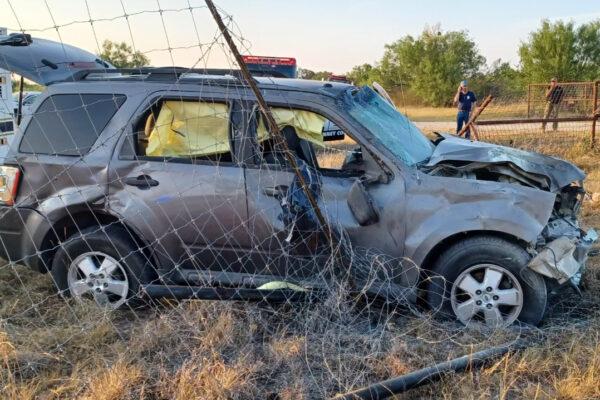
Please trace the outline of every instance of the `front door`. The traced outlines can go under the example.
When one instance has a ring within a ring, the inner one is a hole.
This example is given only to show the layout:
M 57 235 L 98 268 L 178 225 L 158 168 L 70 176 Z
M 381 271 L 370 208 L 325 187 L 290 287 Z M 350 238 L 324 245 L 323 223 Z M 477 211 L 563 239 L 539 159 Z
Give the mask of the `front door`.
M 393 184 L 372 182 L 367 189 L 379 211 L 387 219 L 359 223 L 348 203 L 349 193 L 357 180 L 368 175 L 368 169 L 376 165 L 372 160 L 365 162 L 360 144 L 322 117 L 319 126 L 312 126 L 312 115 L 298 114 L 284 122 L 288 109 L 278 115 L 278 108 L 271 108 L 293 155 L 313 172 L 319 185 L 318 203 L 332 229 L 340 235 L 350 238 L 353 246 L 364 248 L 380 249 L 393 257 L 401 257 L 403 249 L 403 234 L 401 212 L 404 193 L 400 179 Z M 249 225 L 252 231 L 252 259 L 272 274 L 288 278 L 308 279 L 321 276 L 330 253 L 324 251 L 328 246 L 323 235 L 310 237 L 299 235 L 294 235 L 285 216 L 281 193 L 292 186 L 294 174 L 284 158 L 277 154 L 276 142 L 260 131 L 261 125 L 256 123 L 258 140 L 256 163 L 247 168 L 246 177 Z M 324 127 L 335 127 L 335 134 L 324 135 Z M 293 237 L 304 239 L 305 243 L 294 243 Z M 320 243 L 310 242 L 316 238 Z
M 116 154 L 111 164 L 110 191 L 110 207 L 121 216 L 140 233 L 157 256 L 160 269 L 169 269 L 176 266 L 186 269 L 235 273 L 244 272 L 244 257 L 251 243 L 246 227 L 247 213 L 243 168 L 238 165 L 232 134 L 237 128 L 232 119 L 236 112 L 236 102 L 227 102 L 216 99 L 203 99 L 164 95 L 154 100 L 145 107 L 133 124 L 132 134 L 127 137 L 120 152 Z
M 304 222 L 304 226 L 300 227 L 302 223 L 297 220 L 291 224 L 286 217 L 286 210 L 282 203 L 289 201 L 284 194 L 292 186 L 296 176 L 292 171 L 271 166 L 264 166 L 260 168 L 248 168 L 246 175 L 248 198 L 249 219 L 248 223 L 252 231 L 252 260 L 255 265 L 260 265 L 266 273 L 286 278 L 301 279 L 318 277 L 331 253 L 329 244 L 325 235 L 320 232 L 318 224 L 314 225 L 314 230 Z M 319 180 L 320 191 L 318 203 L 332 229 L 338 232 L 342 230 L 354 230 L 360 227 L 352 215 L 347 203 L 347 197 L 355 178 L 347 177 L 336 177 L 320 175 Z M 310 212 L 303 212 L 304 215 L 296 215 L 299 219 Z M 310 220 L 316 222 L 313 215 Z

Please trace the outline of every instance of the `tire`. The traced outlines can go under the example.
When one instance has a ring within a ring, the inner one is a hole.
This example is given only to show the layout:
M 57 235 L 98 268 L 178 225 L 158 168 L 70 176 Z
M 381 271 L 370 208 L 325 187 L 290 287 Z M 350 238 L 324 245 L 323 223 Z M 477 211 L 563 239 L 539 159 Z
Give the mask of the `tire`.
M 139 299 L 141 285 L 150 282 L 152 269 L 146 258 L 140 251 L 128 232 L 124 228 L 113 226 L 96 226 L 84 230 L 68 238 L 61 246 L 55 255 L 52 263 L 51 274 L 59 293 L 66 297 L 72 297 L 80 301 L 88 297 L 93 298 L 98 305 L 110 309 L 122 308 L 135 300 Z
M 530 256 L 521 246 L 509 241 L 495 236 L 479 236 L 468 238 L 455 244 L 443 252 L 432 268 L 433 275 L 427 287 L 427 301 L 430 308 L 439 315 L 458 319 L 467 326 L 474 322 L 489 326 L 507 326 L 517 321 L 532 325 L 538 325 L 542 319 L 546 308 L 547 292 L 544 278 L 527 267 Z M 497 281 L 496 287 L 487 292 L 493 285 Z

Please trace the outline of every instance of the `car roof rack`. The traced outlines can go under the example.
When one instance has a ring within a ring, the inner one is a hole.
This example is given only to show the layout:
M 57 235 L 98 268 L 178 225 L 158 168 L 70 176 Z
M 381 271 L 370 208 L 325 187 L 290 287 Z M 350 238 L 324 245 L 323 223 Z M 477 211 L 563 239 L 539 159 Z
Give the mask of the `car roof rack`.
M 243 76 L 240 70 L 228 69 L 214 69 L 208 68 L 204 69 L 177 67 L 143 67 L 139 68 L 122 68 L 100 69 L 88 69 L 78 71 L 65 81 L 83 81 L 92 77 L 92 75 L 96 75 L 93 80 L 113 79 L 118 77 L 108 77 L 108 75 L 120 74 L 119 78 L 143 78 L 144 81 L 174 81 L 187 78 L 185 75 L 202 75 L 205 79 L 211 77 L 219 76 L 224 78 L 228 78 L 243 82 Z M 281 73 L 274 71 L 250 70 L 250 72 L 253 76 L 270 77 L 285 77 Z
M 126 68 L 88 69 L 77 71 L 67 80 L 72 81 L 82 81 L 90 78 L 95 75 L 94 79 L 113 79 L 108 75 L 114 75 L 118 74 L 125 78 L 130 77 L 132 78 L 139 77 L 145 80 L 174 80 L 182 78 L 185 74 L 196 74 L 210 76 L 230 76 L 233 78 L 241 79 L 241 75 L 239 71 L 224 69 L 194 69 L 179 67 L 143 67 L 139 68 Z

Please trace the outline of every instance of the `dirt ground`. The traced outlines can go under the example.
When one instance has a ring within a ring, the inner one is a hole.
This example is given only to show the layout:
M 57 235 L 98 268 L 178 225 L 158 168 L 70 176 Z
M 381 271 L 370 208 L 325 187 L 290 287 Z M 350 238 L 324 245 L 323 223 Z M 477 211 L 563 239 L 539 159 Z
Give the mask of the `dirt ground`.
M 441 382 L 416 389 L 397 398 L 404 399 L 600 399 L 600 257 L 592 257 L 585 275 L 582 297 L 570 291 L 553 298 L 544 322 L 539 328 L 517 326 L 492 332 L 467 329 L 457 323 L 437 320 L 426 313 L 418 316 L 404 308 L 390 310 L 347 296 L 342 287 L 332 287 L 331 295 L 315 303 L 274 305 L 192 301 L 179 304 L 164 302 L 148 307 L 108 313 L 89 305 L 62 299 L 56 293 L 48 276 L 36 274 L 19 265 L 0 265 L 0 397 L 8 399 L 283 399 L 320 399 L 454 357 L 524 337 L 532 345 L 528 349 L 503 357 L 485 368 L 447 376 Z M 597 187 L 600 180 L 600 153 L 585 146 L 560 146 L 550 143 L 537 144 L 537 149 L 573 160 L 589 173 L 591 185 Z M 600 227 L 600 205 L 589 197 L 583 209 L 583 221 L 586 226 Z

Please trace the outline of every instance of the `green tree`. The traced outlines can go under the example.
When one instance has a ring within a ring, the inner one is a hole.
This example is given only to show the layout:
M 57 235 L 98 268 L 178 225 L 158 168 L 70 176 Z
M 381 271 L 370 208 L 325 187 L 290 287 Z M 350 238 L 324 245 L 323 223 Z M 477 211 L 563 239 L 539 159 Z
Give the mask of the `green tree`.
M 523 76 L 530 82 L 544 82 L 556 76 L 559 80 L 591 80 L 600 78 L 600 19 L 577 27 L 573 22 L 558 21 L 553 23 L 544 19 L 540 28 L 530 34 L 528 41 L 521 44 L 519 52 Z
M 577 44 L 577 61 L 582 70 L 581 80 L 595 80 L 600 79 L 600 19 L 599 19 L 589 23 L 581 25 L 578 29 L 577 35 L 578 39 Z
M 128 44 L 124 42 L 117 43 L 109 40 L 105 40 L 102 45 L 102 50 L 99 56 L 102 59 L 109 62 L 118 68 L 136 68 L 149 65 L 150 61 L 144 54 L 138 51 L 134 51 Z
M 470 85 L 472 89 L 481 99 L 486 95 L 490 94 L 496 97 L 513 97 L 523 95 L 526 85 L 523 84 L 522 76 L 519 70 L 514 68 L 507 62 L 497 59 L 488 67 L 483 71 L 475 75 L 471 80 Z
M 381 73 L 378 67 L 375 67 L 367 63 L 354 67 L 347 75 L 348 80 L 352 82 L 356 85 L 369 85 L 376 81 L 381 83 Z
M 456 31 L 442 32 L 438 26 L 426 28 L 419 37 L 415 38 L 409 35 L 387 46 L 379 67 L 383 85 L 390 88 L 404 84 L 408 85 L 413 93 L 422 98 L 425 103 L 437 106 L 450 103 L 459 83 L 463 79 L 475 76 L 485 62 L 484 57 L 480 55 L 475 44 L 464 31 Z
M 42 91 L 44 90 L 44 86 L 38 84 L 25 79 L 24 82 L 23 88 L 24 92 L 35 91 Z M 12 82 L 12 89 L 13 93 L 19 91 L 20 87 L 20 76 L 16 74 L 13 74 L 11 84 Z
M 332 72 L 326 71 L 320 71 L 316 72 L 308 69 L 301 68 L 298 73 L 298 75 L 300 79 L 316 80 L 327 80 L 332 74 Z

